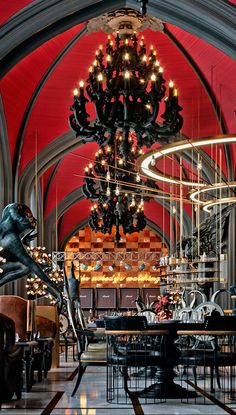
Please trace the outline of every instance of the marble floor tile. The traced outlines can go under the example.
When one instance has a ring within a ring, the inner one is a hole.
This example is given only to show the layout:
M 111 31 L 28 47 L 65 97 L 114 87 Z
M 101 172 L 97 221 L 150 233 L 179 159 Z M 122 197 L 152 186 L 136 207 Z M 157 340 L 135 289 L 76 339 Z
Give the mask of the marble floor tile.
M 144 404 L 140 398 L 136 403 L 129 402 L 129 404 L 124 405 L 106 402 L 106 368 L 102 367 L 88 367 L 83 376 L 82 382 L 75 396 L 71 397 L 72 392 L 76 381 L 76 376 L 71 380 L 71 376 L 79 364 L 71 359 L 66 363 L 62 358 L 60 368 L 51 370 L 48 374 L 48 378 L 39 383 L 34 384 L 31 392 L 22 394 L 22 399 L 17 401 L 13 400 L 2 404 L 1 414 L 12 415 L 80 415 L 183 415 L 206 415 L 210 414 L 219 415 L 229 413 L 236 414 L 236 401 L 231 401 L 224 396 L 221 392 L 217 392 L 214 396 L 216 399 L 216 403 L 222 402 L 226 405 L 222 407 L 200 394 L 198 398 L 188 402 L 174 399 L 168 399 L 165 403 L 149 404 Z M 198 385 L 199 387 L 204 386 L 200 379 Z

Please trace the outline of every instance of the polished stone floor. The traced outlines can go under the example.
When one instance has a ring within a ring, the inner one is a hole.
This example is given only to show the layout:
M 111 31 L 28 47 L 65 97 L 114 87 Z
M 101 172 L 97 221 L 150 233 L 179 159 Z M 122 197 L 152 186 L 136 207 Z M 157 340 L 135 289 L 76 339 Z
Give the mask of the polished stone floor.
M 61 367 L 50 371 L 47 379 L 33 385 L 31 393 L 23 393 L 22 399 L 18 401 L 14 400 L 2 405 L 1 413 L 9 415 L 18 414 L 27 414 L 58 415 L 62 414 L 69 415 L 150 415 L 158 414 L 173 415 L 184 415 L 211 414 L 218 415 L 227 413 L 230 414 L 236 414 L 236 400 L 229 399 L 221 393 L 212 395 L 212 394 L 205 395 L 201 393 L 204 381 L 200 379 L 198 384 L 199 388 L 197 398 L 190 401 L 182 401 L 174 399 L 169 399 L 164 403 L 148 404 L 143 404 L 140 399 L 136 399 L 132 402 L 125 405 L 108 403 L 106 400 L 106 369 L 103 367 L 89 367 L 84 374 L 81 385 L 75 397 L 71 398 L 71 393 L 73 389 L 76 378 L 76 370 L 77 364 L 70 356 L 66 364 L 64 355 L 62 353 L 61 358 Z

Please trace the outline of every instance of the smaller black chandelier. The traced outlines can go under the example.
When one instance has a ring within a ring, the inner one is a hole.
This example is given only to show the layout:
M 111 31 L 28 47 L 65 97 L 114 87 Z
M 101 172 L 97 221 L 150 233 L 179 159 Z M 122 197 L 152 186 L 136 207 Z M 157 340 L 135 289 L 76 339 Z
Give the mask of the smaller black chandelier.
M 136 144 L 135 135 L 130 134 L 128 140 L 128 148 L 126 148 L 126 156 L 124 156 L 123 149 L 124 136 L 121 131 L 117 133 L 115 141 L 113 145 L 103 147 L 96 152 L 94 166 L 91 162 L 86 168 L 83 189 L 84 196 L 95 202 L 91 209 L 91 216 L 89 221 L 89 225 L 94 231 L 111 234 L 113 225 L 116 227 L 115 239 L 118 243 L 121 236 L 118 228 L 122 226 L 124 233 L 129 233 L 138 232 L 144 229 L 146 225 L 146 221 L 144 213 L 144 202 L 150 199 L 147 192 L 152 185 L 153 188 L 153 182 L 144 182 L 141 178 L 135 164 L 137 158 L 142 152 L 142 150 L 138 150 Z

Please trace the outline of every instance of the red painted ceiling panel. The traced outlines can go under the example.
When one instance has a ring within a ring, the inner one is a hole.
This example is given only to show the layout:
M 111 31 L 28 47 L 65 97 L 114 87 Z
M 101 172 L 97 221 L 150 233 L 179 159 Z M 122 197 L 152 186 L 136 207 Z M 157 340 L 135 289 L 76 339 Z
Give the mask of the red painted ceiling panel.
M 90 202 L 87 200 L 82 200 L 69 209 L 64 215 L 59 237 L 59 244 L 61 240 L 62 241 L 75 226 L 88 217 L 90 210 Z
M 63 48 L 79 30 L 83 26 L 80 25 L 50 40 L 26 57 L 13 68 L 4 78 L 1 82 L 1 91 L 6 118 L 11 152 L 12 158 L 14 150 L 19 127 L 25 110 L 29 100 L 34 90 L 44 73 Z M 35 154 L 34 145 L 31 143 L 40 127 L 36 122 L 32 127 L 29 133 L 30 137 L 27 144 L 26 153 L 29 149 L 33 150 L 33 154 Z M 41 107 L 42 117 L 47 106 L 45 101 L 42 109 Z M 45 120 L 42 121 L 46 128 Z M 53 99 L 52 93 L 49 99 Z
M 88 73 L 88 69 L 94 59 L 96 49 L 101 41 L 104 41 L 106 35 L 102 34 L 98 37 L 97 32 L 80 40 L 77 43 L 57 67 L 43 88 L 34 107 L 24 138 L 24 145 L 22 153 L 21 167 L 21 171 L 34 156 L 34 149 L 31 145 L 32 140 L 32 136 L 37 128 L 39 140 L 38 141 L 38 153 L 44 148 L 54 139 L 63 133 L 68 130 L 68 117 L 70 114 L 69 108 L 73 100 L 73 91 L 81 78 L 87 79 Z M 89 104 L 89 113 L 94 116 L 93 106 Z
M 59 203 L 62 200 L 70 193 L 77 188 L 81 186 L 83 182 L 84 172 L 85 168 L 94 157 L 93 156 L 98 147 L 95 143 L 89 143 L 82 146 L 65 157 L 60 164 L 51 186 L 50 191 L 49 197 L 46 205 L 45 216 L 47 217 L 51 210 L 55 208 L 57 199 Z
M 166 24 L 168 28 L 175 36 L 192 57 L 195 62 L 201 70 L 205 78 L 206 78 L 218 100 L 221 104 L 222 112 L 226 120 L 229 133 L 235 132 L 236 128 L 234 113 L 236 106 L 236 96 L 235 92 L 236 86 L 236 61 L 226 55 L 221 51 L 217 49 L 203 40 L 179 28 L 169 24 Z M 220 133 L 218 124 L 212 124 L 212 130 L 211 134 L 216 134 Z M 205 108 L 203 106 L 200 110 L 205 112 Z
M 2 24 L 11 17 L 18 12 L 19 12 L 26 6 L 31 3 L 33 3 L 34 0 L 9 0 L 7 1 L 1 0 L 0 5 L 0 24 Z

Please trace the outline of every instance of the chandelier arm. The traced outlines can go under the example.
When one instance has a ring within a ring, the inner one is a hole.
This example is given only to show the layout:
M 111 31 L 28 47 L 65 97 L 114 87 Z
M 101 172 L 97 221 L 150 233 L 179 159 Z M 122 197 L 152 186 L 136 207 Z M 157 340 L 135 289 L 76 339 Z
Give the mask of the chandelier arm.
M 76 137 L 80 137 L 80 138 L 84 143 L 94 141 L 94 136 L 96 133 L 95 127 L 91 127 L 81 128 L 77 123 L 75 120 L 74 114 L 71 114 L 68 120 L 68 123 L 71 129 L 75 131 L 76 135 Z

